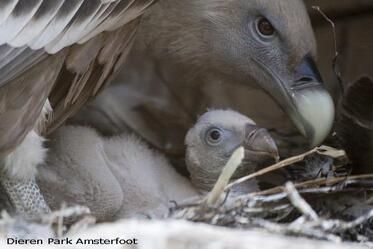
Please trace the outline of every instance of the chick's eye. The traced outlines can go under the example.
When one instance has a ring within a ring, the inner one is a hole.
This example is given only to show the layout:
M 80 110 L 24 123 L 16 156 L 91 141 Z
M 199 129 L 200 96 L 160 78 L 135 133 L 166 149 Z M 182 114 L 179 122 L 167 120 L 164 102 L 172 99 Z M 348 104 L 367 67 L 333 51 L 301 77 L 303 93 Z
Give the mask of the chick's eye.
M 213 144 L 219 143 L 221 141 L 222 137 L 222 132 L 218 129 L 212 129 L 207 132 L 207 136 L 206 138 L 208 143 Z
M 272 36 L 274 35 L 275 31 L 275 29 L 269 20 L 263 17 L 262 17 L 258 19 L 257 24 L 257 29 L 260 34 L 267 37 Z

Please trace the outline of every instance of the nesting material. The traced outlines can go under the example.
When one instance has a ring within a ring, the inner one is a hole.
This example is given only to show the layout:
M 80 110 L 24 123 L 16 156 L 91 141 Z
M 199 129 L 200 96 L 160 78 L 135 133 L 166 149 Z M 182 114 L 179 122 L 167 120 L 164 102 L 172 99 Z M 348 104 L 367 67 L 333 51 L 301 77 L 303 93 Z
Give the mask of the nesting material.
M 211 205 L 215 204 L 222 194 L 229 181 L 241 163 L 244 158 L 244 149 L 241 145 L 241 147 L 237 148 L 232 154 L 225 167 L 224 167 L 220 176 L 211 192 L 207 195 L 207 197 L 204 204 Z
M 175 207 L 172 211 L 170 216 L 174 218 L 207 223 L 214 225 L 225 226 L 235 228 L 261 228 L 271 232 L 287 235 L 299 236 L 336 242 L 349 241 L 358 242 L 372 247 L 373 234 L 370 228 L 373 220 L 373 203 L 371 187 L 373 186 L 373 175 L 346 176 L 340 177 L 329 174 L 329 176 L 295 183 L 288 182 L 285 186 L 281 186 L 255 193 L 249 193 L 235 197 L 231 197 L 229 202 L 224 202 L 208 206 L 198 203 Z M 308 155 L 316 154 L 330 157 L 337 161 L 346 157 L 345 151 L 323 146 L 298 156 L 290 158 L 236 181 L 228 186 L 226 190 L 253 177 L 286 167 L 293 167 L 294 163 L 302 161 Z M 221 199 L 230 193 L 224 192 Z
M 87 209 L 82 207 L 66 208 L 32 221 L 27 221 L 4 214 L 0 222 L 0 248 L 6 248 L 5 236 L 14 236 L 28 238 L 37 237 L 82 238 L 107 237 L 115 237 L 121 234 L 138 238 L 139 246 L 135 248 L 149 249 L 153 248 L 162 249 L 175 248 L 190 248 L 191 244 L 198 248 L 205 248 L 209 246 L 213 248 L 250 248 L 254 247 L 269 248 L 282 246 L 289 248 L 361 248 L 358 246 L 373 246 L 373 234 L 371 227 L 373 216 L 373 175 L 337 176 L 320 177 L 312 180 L 287 184 L 255 193 L 247 193 L 237 196 L 230 197 L 229 202 L 225 201 L 227 196 L 227 182 L 242 159 L 242 148 L 238 148 L 232 156 L 213 190 L 204 201 L 175 206 L 170 212 L 168 218 L 162 221 L 127 220 L 97 225 Z M 283 161 L 261 171 L 260 175 L 280 168 L 293 167 L 295 162 L 301 162 L 308 155 L 324 155 L 331 156 L 335 161 L 345 157 L 345 152 L 328 147 L 320 147 L 301 155 Z M 133 248 L 129 245 L 125 247 L 118 245 L 110 248 Z M 88 248 L 77 245 L 67 248 Z M 58 248 L 51 246 L 45 246 L 39 248 Z M 348 242 L 343 244 L 339 242 Z

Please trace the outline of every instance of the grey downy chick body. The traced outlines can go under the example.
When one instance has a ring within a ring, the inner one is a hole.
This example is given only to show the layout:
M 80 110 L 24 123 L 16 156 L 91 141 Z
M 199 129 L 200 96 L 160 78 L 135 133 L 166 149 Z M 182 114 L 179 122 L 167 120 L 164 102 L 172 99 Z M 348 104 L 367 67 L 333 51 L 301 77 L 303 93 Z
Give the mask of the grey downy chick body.
M 187 179 L 179 175 L 163 155 L 152 150 L 136 136 L 127 134 L 111 138 L 103 138 L 95 130 L 85 127 L 67 126 L 59 129 L 50 140 L 50 152 L 46 164 L 41 169 L 37 179 L 41 189 L 45 196 L 48 204 L 54 209 L 60 208 L 62 203 L 69 205 L 81 205 L 89 207 L 92 213 L 100 221 L 104 221 L 127 217 L 131 217 L 144 214 L 157 216 L 165 213 L 171 201 L 179 201 L 197 195 L 196 191 Z
M 198 122 L 189 132 L 186 138 L 186 163 L 191 177 L 191 181 L 178 174 L 162 154 L 151 150 L 146 144 L 133 135 L 124 134 L 120 136 L 111 138 L 103 138 L 91 128 L 68 126 L 59 129 L 50 141 L 50 155 L 45 166 L 40 170 L 38 181 L 50 207 L 57 208 L 64 202 L 70 205 L 77 204 L 89 207 L 94 215 L 100 220 L 109 220 L 117 218 L 131 217 L 143 214 L 159 217 L 165 215 L 172 201 L 180 202 L 200 195 L 211 189 L 233 151 L 240 146 L 245 146 L 245 158 L 234 177 L 246 175 L 259 167 L 272 162 L 278 157 L 276 145 L 266 130 L 260 128 L 250 119 L 234 111 L 217 110 L 208 112 L 199 118 Z M 252 183 L 245 186 L 245 191 L 252 191 L 256 189 L 256 185 Z

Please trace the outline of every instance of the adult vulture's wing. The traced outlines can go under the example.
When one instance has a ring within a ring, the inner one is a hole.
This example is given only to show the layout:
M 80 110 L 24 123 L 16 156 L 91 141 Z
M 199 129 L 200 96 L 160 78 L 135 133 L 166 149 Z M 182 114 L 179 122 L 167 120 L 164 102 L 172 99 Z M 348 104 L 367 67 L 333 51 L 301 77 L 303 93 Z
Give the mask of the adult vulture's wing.
M 100 90 L 104 84 L 110 80 L 111 76 L 125 58 L 131 46 L 140 17 L 145 10 L 151 5 L 154 0 L 0 0 L 0 153 L 13 149 L 34 126 L 47 97 L 51 100 L 53 115 L 49 129 L 53 129 L 59 125 L 69 116 L 76 112 L 80 107 Z

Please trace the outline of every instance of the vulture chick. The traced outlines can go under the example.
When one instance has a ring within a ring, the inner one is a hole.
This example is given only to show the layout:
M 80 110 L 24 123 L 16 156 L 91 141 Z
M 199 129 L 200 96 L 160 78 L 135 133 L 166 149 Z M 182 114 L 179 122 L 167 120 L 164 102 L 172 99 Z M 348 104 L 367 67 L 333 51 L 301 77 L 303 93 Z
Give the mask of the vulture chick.
M 131 47 L 140 18 L 145 10 L 152 4 L 153 0 L 5 0 L 0 2 L 0 181 L 17 213 L 32 216 L 49 210 L 35 182 L 36 166 L 44 161 L 46 151 L 43 147 L 43 133 L 50 131 L 57 127 L 68 117 L 74 113 L 91 98 L 111 79 L 112 75 L 124 61 Z
M 203 115 L 189 132 L 186 139 L 186 146 L 187 150 L 186 161 L 191 177 L 190 181 L 178 174 L 175 170 L 161 154 L 151 150 L 146 145 L 133 135 L 124 134 L 120 136 L 111 138 L 103 138 L 90 128 L 75 126 L 67 126 L 60 129 L 54 134 L 50 141 L 50 152 L 46 165 L 41 168 L 38 178 L 38 182 L 48 202 L 53 208 L 57 208 L 65 201 L 69 204 L 79 204 L 89 207 L 94 215 L 101 221 L 134 216 L 140 214 L 160 216 L 166 214 L 171 201 L 179 202 L 202 194 L 211 189 L 234 150 L 241 146 L 245 147 L 245 158 L 234 177 L 238 177 L 248 174 L 257 168 L 273 162 L 278 158 L 276 145 L 266 130 L 257 127 L 252 120 L 236 112 L 218 110 L 209 112 Z M 256 189 L 256 185 L 251 183 L 236 191 L 252 191 Z
M 245 150 L 244 158 L 242 163 L 238 168 L 232 178 L 233 180 L 249 174 L 265 166 L 269 166 L 279 160 L 278 150 L 274 141 L 266 129 L 258 127 L 251 119 L 239 113 L 229 110 L 214 110 L 206 113 L 199 118 L 195 126 L 188 131 L 185 142 L 186 144 L 186 164 L 191 178 L 191 182 L 202 192 L 210 191 L 219 177 L 223 169 L 232 154 L 238 147 L 243 146 Z M 235 192 L 243 192 L 247 193 L 257 189 L 256 182 L 251 182 L 247 185 L 239 186 L 239 189 L 234 189 Z

